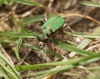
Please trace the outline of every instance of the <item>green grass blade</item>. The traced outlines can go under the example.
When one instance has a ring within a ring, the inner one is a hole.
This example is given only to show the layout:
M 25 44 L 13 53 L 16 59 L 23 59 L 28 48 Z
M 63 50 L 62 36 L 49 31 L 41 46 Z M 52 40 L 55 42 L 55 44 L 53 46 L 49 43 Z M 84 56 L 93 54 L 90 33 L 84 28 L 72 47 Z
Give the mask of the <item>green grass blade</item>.
M 100 70 L 100 66 L 96 66 L 98 67 L 88 67 L 84 69 L 91 70 Z
M 0 62 L 0 67 L 4 70 L 9 77 L 9 79 L 18 79 L 12 71 L 11 71 L 1 63 Z M 6 77 L 7 77 L 7 76 L 6 75 Z
M 24 77 L 28 77 L 40 75 L 44 74 L 48 74 L 48 75 L 56 73 L 61 71 L 65 71 L 73 68 L 77 66 L 74 65 L 69 65 L 61 67 L 58 69 L 58 68 L 50 70 L 40 71 L 42 72 L 33 73 L 25 75 L 22 76 Z
M 21 36 L 18 40 L 18 42 L 15 50 L 15 54 L 19 62 L 20 59 L 19 52 L 19 50 L 22 44 L 22 40 Z
M 87 33 L 83 32 L 85 33 L 81 32 L 83 33 L 79 32 L 73 32 L 75 33 L 70 33 L 71 35 L 76 36 L 84 37 L 89 38 L 100 38 L 100 33 Z
M 0 78 L 1 79 L 1 77 L 4 77 L 6 79 L 10 79 L 4 70 L 0 67 Z
M 28 66 L 25 65 L 21 66 L 17 66 L 15 67 L 17 71 L 22 71 L 29 70 L 33 69 L 32 70 L 44 68 L 52 67 L 60 65 L 64 65 L 68 64 L 66 65 L 75 64 L 77 63 L 81 65 L 89 63 L 100 59 L 100 53 L 96 53 L 98 54 L 89 55 L 85 57 L 81 58 L 73 59 L 65 61 L 54 62 L 50 63 L 39 64 L 33 65 L 26 65 Z
M 20 20 L 21 24 L 25 25 L 30 24 L 34 22 L 43 21 L 42 19 L 43 17 L 43 13 L 42 15 L 38 15 L 25 17 Z M 48 16 L 49 18 L 55 16 L 57 14 L 49 14 Z
M 16 2 L 29 5 L 37 6 L 41 7 L 44 6 L 36 2 L 27 0 L 13 0 Z
M 36 50 L 41 50 L 38 46 L 34 46 L 30 44 L 24 43 L 22 43 L 22 45 L 33 49 Z M 8 43 L 17 44 L 18 42 L 7 40 L 2 41 L 4 40 L 0 41 L 2 43 Z
M 100 60 L 100 53 L 96 53 L 98 54 L 91 55 L 81 58 L 74 59 L 65 61 L 58 62 L 50 63 L 46 63 L 42 64 L 41 63 L 40 68 L 41 66 L 42 65 L 43 68 L 43 64 L 46 69 L 47 67 L 46 68 L 47 64 L 49 68 L 50 64 L 52 66 L 56 65 L 61 66 L 61 68 L 60 66 L 58 70 L 58 68 L 56 69 L 50 70 L 52 69 L 48 70 L 42 71 L 30 74 L 24 75 L 24 77 L 35 76 L 45 74 L 49 74 L 47 75 L 52 74 L 59 72 L 71 69 L 78 66 L 79 65 L 85 65 L 92 62 L 99 60 Z M 23 66 L 19 66 L 19 68 L 17 65 L 17 69 L 18 68 L 22 69 L 23 67 Z M 36 66 L 35 64 L 34 66 Z M 78 61 L 75 61 L 76 60 Z M 39 64 L 38 63 L 38 65 L 39 65 Z M 64 65 L 64 66 L 63 67 L 63 65 Z M 24 67 L 25 67 L 26 66 L 24 66 Z M 34 67 L 33 66 L 33 68 L 34 68 Z
M 39 69 L 43 68 L 41 69 L 45 68 L 52 67 L 60 65 L 72 64 L 76 64 L 74 63 L 79 62 L 83 60 L 83 58 L 76 58 L 78 59 L 73 59 L 66 61 L 68 60 L 64 61 L 55 62 L 47 63 L 39 64 L 33 65 L 29 65 L 15 66 L 15 68 L 18 72 L 19 71 L 31 70 L 32 68 L 32 70 Z
M 27 33 L 29 32 L 25 33 L 21 32 L 21 33 L 7 32 L 0 31 L 0 35 L 2 36 L 15 37 L 30 38 L 36 38 L 37 36 L 38 35 L 34 32 L 31 32 Z
M 13 0 L 2 0 L 2 4 L 3 3 L 6 5 L 10 5 L 15 1 Z
M 22 18 L 20 21 L 21 21 L 21 24 L 25 25 L 33 23 L 33 22 L 42 21 L 42 19 L 43 15 L 36 15 L 34 16 Z
M 72 51 L 82 55 L 85 56 L 93 55 L 94 53 L 95 52 L 86 51 L 82 49 L 80 49 L 70 45 L 59 42 L 60 43 L 56 43 L 56 45 L 66 50 Z
M 13 79 L 21 79 L 20 75 L 19 74 L 15 69 L 13 66 L 4 55 L 0 52 L 0 58 L 4 60 L 10 68 L 12 71 L 10 72 L 13 72 L 16 76 L 17 77 Z
M 100 7 L 100 3 L 93 2 L 87 1 L 81 1 L 83 2 L 79 2 L 82 4 L 91 6 Z

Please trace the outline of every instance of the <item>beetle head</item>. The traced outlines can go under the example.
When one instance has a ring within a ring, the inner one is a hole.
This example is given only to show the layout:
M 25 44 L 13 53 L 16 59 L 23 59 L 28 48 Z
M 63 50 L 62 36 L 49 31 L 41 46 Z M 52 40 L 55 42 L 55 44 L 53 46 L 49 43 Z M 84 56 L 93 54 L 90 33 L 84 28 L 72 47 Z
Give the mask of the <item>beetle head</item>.
M 41 49 L 45 48 L 44 47 L 44 43 L 43 42 L 39 42 L 38 44 Z

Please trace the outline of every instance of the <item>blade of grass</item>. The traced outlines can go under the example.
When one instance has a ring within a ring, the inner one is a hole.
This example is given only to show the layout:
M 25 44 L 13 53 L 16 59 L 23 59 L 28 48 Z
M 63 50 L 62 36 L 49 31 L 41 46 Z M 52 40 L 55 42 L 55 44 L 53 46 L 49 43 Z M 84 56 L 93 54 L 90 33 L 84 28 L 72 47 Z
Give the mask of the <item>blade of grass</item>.
M 98 54 L 87 56 L 88 57 L 84 57 L 79 61 L 77 61 L 69 64 L 67 63 L 71 61 L 69 60 L 70 61 L 65 61 L 59 62 L 58 66 L 59 64 L 61 66 L 58 70 L 58 68 L 51 70 L 52 69 L 43 71 L 38 72 L 25 75 L 22 76 L 24 77 L 37 76 L 37 75 L 48 74 L 48 75 L 52 74 L 63 71 L 71 69 L 77 67 L 79 65 L 85 65 L 91 62 L 93 62 L 99 60 L 100 60 L 100 53 L 96 53 Z M 63 66 L 62 67 L 60 63 L 64 62 L 63 63 L 65 62 L 65 65 Z M 76 59 L 71 59 L 74 61 Z M 76 58 L 79 59 L 81 58 Z M 55 61 L 54 63 L 56 63 Z M 43 64 L 42 63 L 42 65 L 43 65 Z M 45 65 L 44 64 L 44 66 L 45 66 Z M 41 67 L 41 66 L 40 65 L 40 67 Z
M 0 62 L 0 67 L 4 70 L 9 77 L 9 79 L 18 79 L 18 77 L 16 77 L 14 73 L 10 71 L 9 70 L 9 69 L 2 64 Z M 6 77 L 7 77 L 7 76 L 6 75 Z
M 36 38 L 37 34 L 34 32 L 33 32 L 27 33 L 29 32 L 25 33 L 21 33 L 23 32 L 19 33 L 10 32 L 6 32 L 0 31 L 0 35 L 3 36 L 16 37 L 29 38 Z
M 30 24 L 34 22 L 43 21 L 42 19 L 44 15 L 42 14 L 43 15 L 38 15 L 27 17 L 25 17 L 20 20 L 21 24 L 25 25 Z M 48 16 L 49 18 L 55 16 L 57 14 L 49 14 Z
M 86 57 L 81 58 L 73 59 L 66 61 L 55 62 L 49 63 L 40 64 L 34 65 L 30 65 L 26 66 L 26 65 L 21 66 L 17 66 L 15 67 L 17 71 L 30 70 L 30 69 L 34 70 L 35 69 L 39 69 L 44 68 L 51 67 L 59 65 L 64 65 L 68 64 L 66 65 L 71 64 L 75 64 L 76 62 L 82 64 L 84 64 L 92 62 L 98 60 L 98 57 L 100 59 L 99 55 L 100 57 L 100 53 L 96 54 L 89 55 Z M 92 60 L 92 58 L 93 58 L 93 59 Z M 89 60 L 89 61 L 88 62 L 88 60 Z M 90 62 L 90 60 L 91 60 L 91 61 Z M 87 61 L 87 62 L 86 63 L 86 61 Z
M 67 65 L 66 67 L 62 67 L 58 69 L 57 67 L 57 69 L 49 70 L 42 71 L 35 73 L 28 74 L 26 75 L 21 76 L 23 77 L 28 77 L 40 75 L 45 74 L 49 75 L 52 74 L 62 71 L 68 70 L 77 66 L 73 65 Z
M 100 66 L 96 66 L 98 67 L 91 67 L 85 68 L 83 69 L 92 70 L 100 70 Z
M 30 44 L 22 43 L 22 45 L 23 45 L 30 48 L 37 50 L 41 50 L 38 46 L 34 46 Z M 4 43 L 2 42 L 8 43 L 17 44 L 18 42 L 6 40 L 0 42 Z
M 4 60 L 10 68 L 12 71 L 9 72 L 13 72 L 16 76 L 17 77 L 13 79 L 19 78 L 17 79 L 21 79 L 20 75 L 19 74 L 15 69 L 13 66 L 4 55 L 0 52 L 0 58 Z
M 18 41 L 15 51 L 16 59 L 17 57 L 18 61 L 20 60 L 19 51 L 20 48 L 22 44 L 22 40 L 21 36 L 18 40 Z
M 80 62 L 80 61 L 84 59 L 82 58 L 78 58 L 76 59 L 72 59 L 68 61 L 66 60 L 67 61 L 62 61 L 49 63 L 45 63 L 33 65 L 29 65 L 15 66 L 15 68 L 18 72 L 19 71 L 31 70 L 32 68 L 32 70 L 44 68 L 52 67 L 60 65 L 73 64 L 77 63 L 75 62 Z
M 93 2 L 87 1 L 82 1 L 79 3 L 86 5 L 98 7 L 100 7 L 100 3 Z
M 16 2 L 29 5 L 37 6 L 41 7 L 44 6 L 36 2 L 27 0 L 13 0 Z
M 75 32 L 73 33 L 69 33 L 70 35 L 83 37 L 90 38 L 100 38 L 100 33 L 91 33 L 79 32 Z
M 0 77 L 4 77 L 6 79 L 10 79 L 3 69 L 0 67 Z
M 33 22 L 42 21 L 42 19 L 43 15 L 36 15 L 34 16 L 22 18 L 20 21 L 21 21 L 21 24 L 25 25 L 33 23 Z
M 82 55 L 85 56 L 93 55 L 94 53 L 95 52 L 86 51 L 82 49 L 80 49 L 70 45 L 63 43 L 59 42 L 57 43 L 56 44 L 56 45 L 66 50 L 72 51 Z
M 3 0 L 2 3 L 6 4 L 4 5 L 9 5 L 13 3 L 15 1 L 11 0 Z

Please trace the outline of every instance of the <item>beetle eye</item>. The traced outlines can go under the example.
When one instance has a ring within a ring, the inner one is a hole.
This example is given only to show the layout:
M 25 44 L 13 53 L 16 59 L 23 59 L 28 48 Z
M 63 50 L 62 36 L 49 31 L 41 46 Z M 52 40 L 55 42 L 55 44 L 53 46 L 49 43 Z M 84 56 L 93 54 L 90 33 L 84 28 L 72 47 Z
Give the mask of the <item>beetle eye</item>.
M 51 28 L 50 30 L 51 34 L 53 31 Z
M 46 29 L 46 27 L 43 28 Z

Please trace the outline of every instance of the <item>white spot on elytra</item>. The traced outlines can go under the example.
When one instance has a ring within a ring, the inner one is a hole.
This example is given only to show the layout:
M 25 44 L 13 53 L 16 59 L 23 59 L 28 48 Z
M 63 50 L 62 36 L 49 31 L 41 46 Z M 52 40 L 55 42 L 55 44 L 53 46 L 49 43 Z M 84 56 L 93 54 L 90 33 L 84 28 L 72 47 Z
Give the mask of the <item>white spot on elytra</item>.
M 59 20 L 56 21 L 59 22 Z

